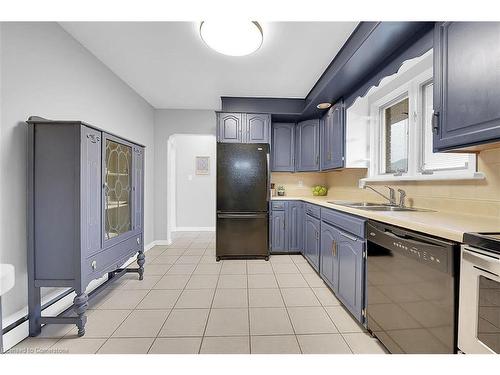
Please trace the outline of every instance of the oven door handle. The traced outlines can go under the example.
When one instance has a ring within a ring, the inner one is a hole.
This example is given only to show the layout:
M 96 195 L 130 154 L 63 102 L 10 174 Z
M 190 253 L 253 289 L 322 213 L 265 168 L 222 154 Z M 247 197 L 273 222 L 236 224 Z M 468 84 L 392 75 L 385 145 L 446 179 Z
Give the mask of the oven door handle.
M 494 255 L 488 256 L 475 251 L 468 248 L 463 249 L 463 260 L 471 264 L 475 268 L 482 271 L 500 278 L 500 257 Z

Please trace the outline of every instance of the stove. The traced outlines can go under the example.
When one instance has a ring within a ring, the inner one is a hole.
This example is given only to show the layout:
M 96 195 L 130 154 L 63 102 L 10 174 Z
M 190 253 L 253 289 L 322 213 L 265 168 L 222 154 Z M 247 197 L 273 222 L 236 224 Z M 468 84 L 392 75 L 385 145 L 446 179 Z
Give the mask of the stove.
M 470 246 L 499 254 L 500 254 L 500 232 L 486 232 L 482 233 L 464 233 L 464 243 Z
M 471 354 L 492 353 L 500 354 L 500 233 L 490 232 L 492 233 L 468 233 L 463 236 L 466 244 L 462 246 L 461 263 L 459 310 L 459 325 L 458 346 L 462 352 Z

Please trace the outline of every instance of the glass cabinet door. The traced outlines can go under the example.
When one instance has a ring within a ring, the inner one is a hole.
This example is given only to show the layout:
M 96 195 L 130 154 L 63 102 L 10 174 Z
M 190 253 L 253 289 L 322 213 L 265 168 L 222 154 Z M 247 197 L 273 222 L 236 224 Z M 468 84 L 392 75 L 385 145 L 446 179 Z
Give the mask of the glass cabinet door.
M 104 236 L 105 240 L 109 240 L 132 230 L 132 214 L 131 210 L 132 196 L 132 148 L 124 144 L 114 141 L 110 139 L 106 139 L 105 152 L 105 166 L 104 177 L 105 181 L 104 194 L 104 211 L 105 231 Z

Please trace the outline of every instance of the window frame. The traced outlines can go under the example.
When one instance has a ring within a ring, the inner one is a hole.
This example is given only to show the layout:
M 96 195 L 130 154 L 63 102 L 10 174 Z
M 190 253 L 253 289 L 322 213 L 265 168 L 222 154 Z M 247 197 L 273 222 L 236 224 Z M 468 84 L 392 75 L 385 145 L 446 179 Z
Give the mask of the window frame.
M 464 168 L 457 167 L 438 169 L 425 169 L 425 138 L 424 93 L 423 89 L 433 81 L 433 68 L 426 70 L 381 98 L 370 104 L 370 148 L 370 154 L 371 160 L 368 177 L 363 181 L 389 181 L 438 179 L 442 180 L 484 178 L 482 174 L 476 172 L 477 164 L 477 154 L 470 154 Z M 405 98 L 407 95 L 409 104 L 407 148 L 408 152 L 408 167 L 406 172 L 400 173 L 385 173 L 386 146 L 384 113 L 385 109 Z

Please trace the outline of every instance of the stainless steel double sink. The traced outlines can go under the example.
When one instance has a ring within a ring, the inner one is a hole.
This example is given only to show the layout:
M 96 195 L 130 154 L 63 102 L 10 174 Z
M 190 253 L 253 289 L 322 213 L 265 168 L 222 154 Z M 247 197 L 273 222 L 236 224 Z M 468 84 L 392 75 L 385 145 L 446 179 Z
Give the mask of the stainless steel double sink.
M 359 209 L 370 211 L 402 211 L 425 212 L 432 212 L 433 210 L 415 208 L 411 207 L 402 207 L 400 206 L 381 203 L 361 202 L 337 201 L 328 201 L 328 203 Z

